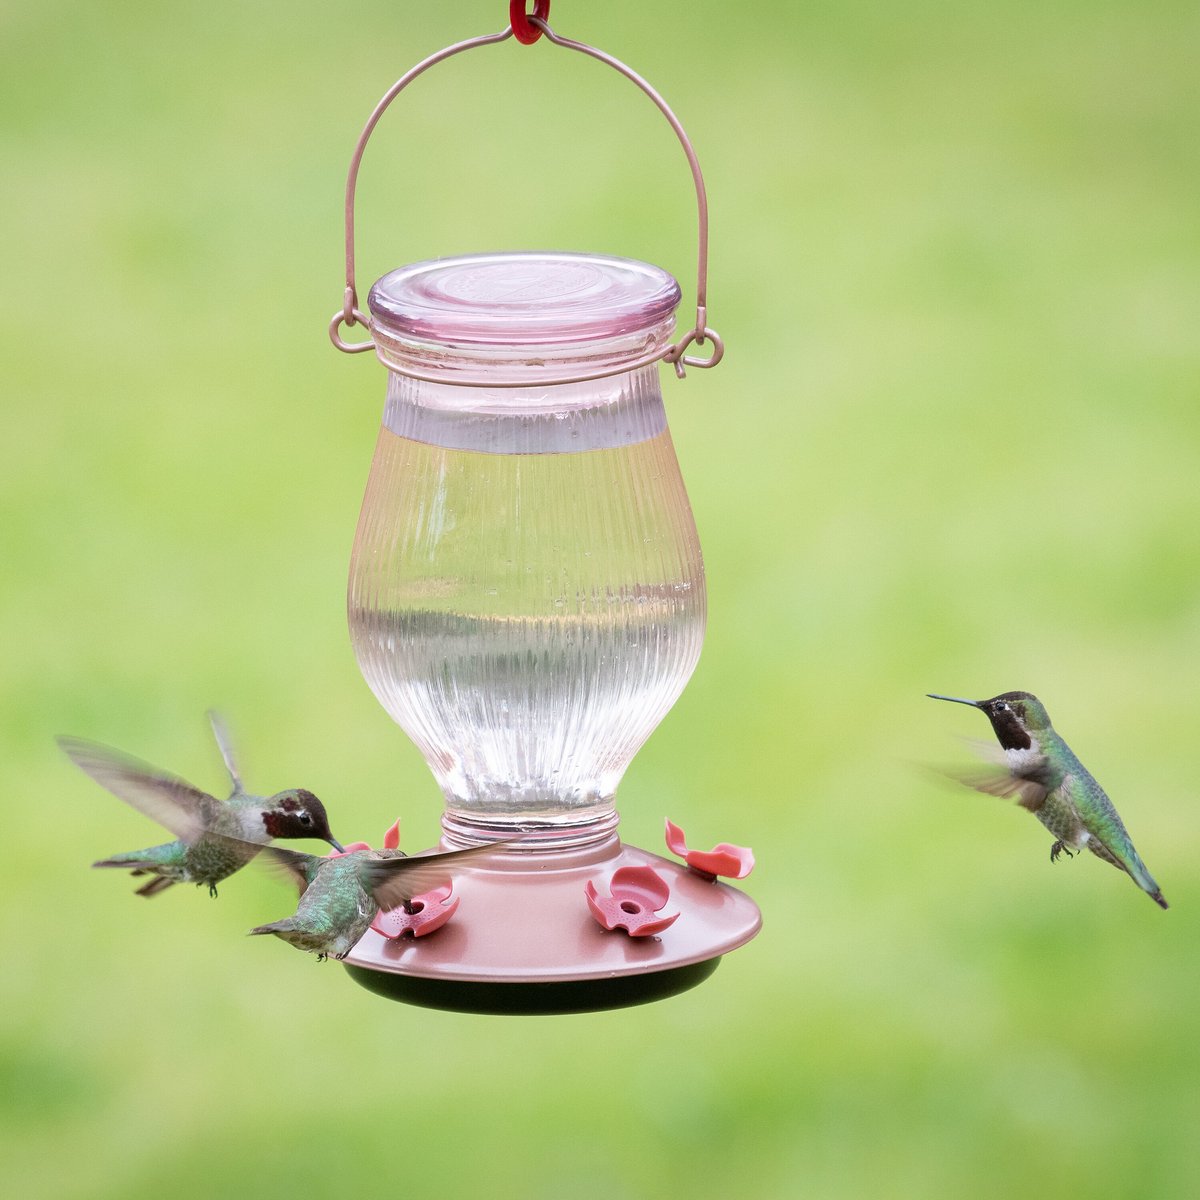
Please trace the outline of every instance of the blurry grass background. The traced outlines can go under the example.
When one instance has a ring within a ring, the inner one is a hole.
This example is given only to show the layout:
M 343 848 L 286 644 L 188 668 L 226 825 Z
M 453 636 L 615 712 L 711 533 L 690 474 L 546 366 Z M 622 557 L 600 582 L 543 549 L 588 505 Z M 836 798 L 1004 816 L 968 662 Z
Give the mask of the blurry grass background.
M 213 902 L 184 890 L 147 905 L 90 860 L 153 840 L 146 822 L 68 767 L 51 742 L 59 731 L 105 740 L 217 789 L 222 777 L 202 713 L 216 703 L 236 728 L 250 782 L 266 790 L 300 782 L 327 798 L 343 838 L 375 837 L 402 812 L 409 846 L 434 841 L 441 800 L 425 765 L 362 684 L 344 630 L 344 573 L 383 398 L 383 368 L 332 351 L 324 327 L 341 298 L 341 187 L 354 138 L 379 95 L 412 63 L 451 41 L 504 26 L 499 0 L 446 3 L 46 3 L 0 6 L 0 319 L 4 653 L 0 769 L 9 854 L 0 891 L 0 1177 L 13 1197 L 391 1194 L 626 1198 L 700 1189 L 752 1197 L 1185 1197 L 1200 1180 L 1200 931 L 1195 789 L 1200 638 L 1200 9 L 1183 0 L 747 4 L 557 1 L 554 27 L 623 57 L 661 88 L 696 140 L 713 202 L 711 318 L 730 348 L 723 366 L 663 384 L 710 571 L 710 636 L 693 684 L 630 769 L 619 796 L 626 839 L 656 847 L 668 813 L 697 841 L 752 844 L 765 931 L 695 992 L 638 1010 L 558 1018 L 480 1018 L 393 1006 L 287 947 L 242 936 L 288 903 L 273 883 L 245 876 Z M 476 50 L 415 84 L 380 127 L 362 174 L 360 286 L 404 261 L 480 249 L 551 247 L 622 253 L 667 265 L 693 296 L 694 217 L 687 168 L 668 128 L 639 93 L 604 67 L 545 44 Z M 912 765 L 956 757 L 956 735 L 987 736 L 982 717 L 923 699 L 928 689 L 975 696 L 1033 689 L 1113 796 L 1173 907 L 1165 914 L 1097 859 L 1048 864 L 1049 837 L 1023 812 L 932 783 Z

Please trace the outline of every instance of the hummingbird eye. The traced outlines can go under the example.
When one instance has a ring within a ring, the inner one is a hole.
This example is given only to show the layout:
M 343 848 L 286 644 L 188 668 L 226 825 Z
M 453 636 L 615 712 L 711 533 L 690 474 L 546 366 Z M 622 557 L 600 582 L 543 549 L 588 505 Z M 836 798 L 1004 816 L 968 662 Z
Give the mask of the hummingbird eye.
M 312 817 L 307 811 L 299 813 L 299 820 L 302 825 L 307 826 L 312 825 Z

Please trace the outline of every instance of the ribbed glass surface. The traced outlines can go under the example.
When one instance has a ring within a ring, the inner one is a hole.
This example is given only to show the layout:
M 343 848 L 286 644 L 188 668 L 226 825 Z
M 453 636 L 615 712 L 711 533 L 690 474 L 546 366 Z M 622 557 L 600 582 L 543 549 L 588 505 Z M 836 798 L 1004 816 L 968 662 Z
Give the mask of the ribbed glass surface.
M 615 825 L 614 790 L 633 756 L 681 693 L 700 655 L 706 611 L 703 565 L 694 524 L 664 417 L 655 367 L 595 384 L 551 389 L 512 389 L 492 395 L 391 376 L 388 403 L 360 518 L 350 571 L 349 616 L 353 644 L 364 676 L 384 707 L 418 745 L 446 794 L 446 829 L 467 838 L 517 826 L 542 834 L 547 844 L 568 844 L 604 834 Z

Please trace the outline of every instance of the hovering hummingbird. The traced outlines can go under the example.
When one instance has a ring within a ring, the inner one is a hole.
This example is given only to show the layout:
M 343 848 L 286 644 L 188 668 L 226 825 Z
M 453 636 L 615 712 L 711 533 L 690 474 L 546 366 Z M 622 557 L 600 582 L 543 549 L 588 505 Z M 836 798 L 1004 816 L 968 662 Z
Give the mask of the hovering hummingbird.
M 223 802 L 179 778 L 105 747 L 76 738 L 60 737 L 57 742 L 71 760 L 99 784 L 175 834 L 176 841 L 102 859 L 93 866 L 129 869 L 134 876 L 151 875 L 151 880 L 136 890 L 138 895 L 151 897 L 180 881 L 207 885 L 211 896 L 217 896 L 217 884 L 249 862 L 271 838 L 321 838 L 340 851 L 342 846 L 332 837 L 324 805 L 310 790 L 290 789 L 265 798 L 245 792 L 226 729 L 217 714 L 209 712 L 209 719 L 232 783 L 232 794 Z
M 363 936 L 379 912 L 407 905 L 414 897 L 444 884 L 449 879 L 445 863 L 476 857 L 507 843 L 493 843 L 461 850 L 410 856 L 394 849 L 360 849 L 329 857 L 319 857 L 273 846 L 265 852 L 279 870 L 297 882 L 301 893 L 297 911 L 290 917 L 251 929 L 250 935 L 273 934 L 301 950 L 316 953 L 319 962 L 331 955 L 341 961 Z
M 1106 793 L 1052 726 L 1044 705 L 1033 695 L 1023 691 L 1010 691 L 983 701 L 929 694 L 932 698 L 970 705 L 987 714 L 1003 752 L 997 761 L 1007 771 L 961 777 L 962 781 L 985 793 L 1013 799 L 1033 813 L 1056 838 L 1049 853 L 1053 863 L 1063 851 L 1073 858 L 1073 851 L 1087 848 L 1100 858 L 1125 871 L 1163 909 L 1169 908 L 1159 887 L 1140 858 L 1116 810 Z

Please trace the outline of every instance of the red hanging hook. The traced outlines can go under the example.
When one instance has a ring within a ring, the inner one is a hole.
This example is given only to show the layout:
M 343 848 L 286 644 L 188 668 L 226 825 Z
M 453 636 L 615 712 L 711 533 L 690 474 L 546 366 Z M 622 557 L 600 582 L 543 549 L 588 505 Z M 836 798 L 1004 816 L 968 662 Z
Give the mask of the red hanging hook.
M 535 0 L 533 13 L 527 13 L 525 0 L 510 0 L 510 24 L 514 35 L 519 42 L 526 45 L 536 42 L 542 35 L 542 30 L 529 21 L 530 16 L 542 21 L 547 21 L 550 8 L 550 0 Z

